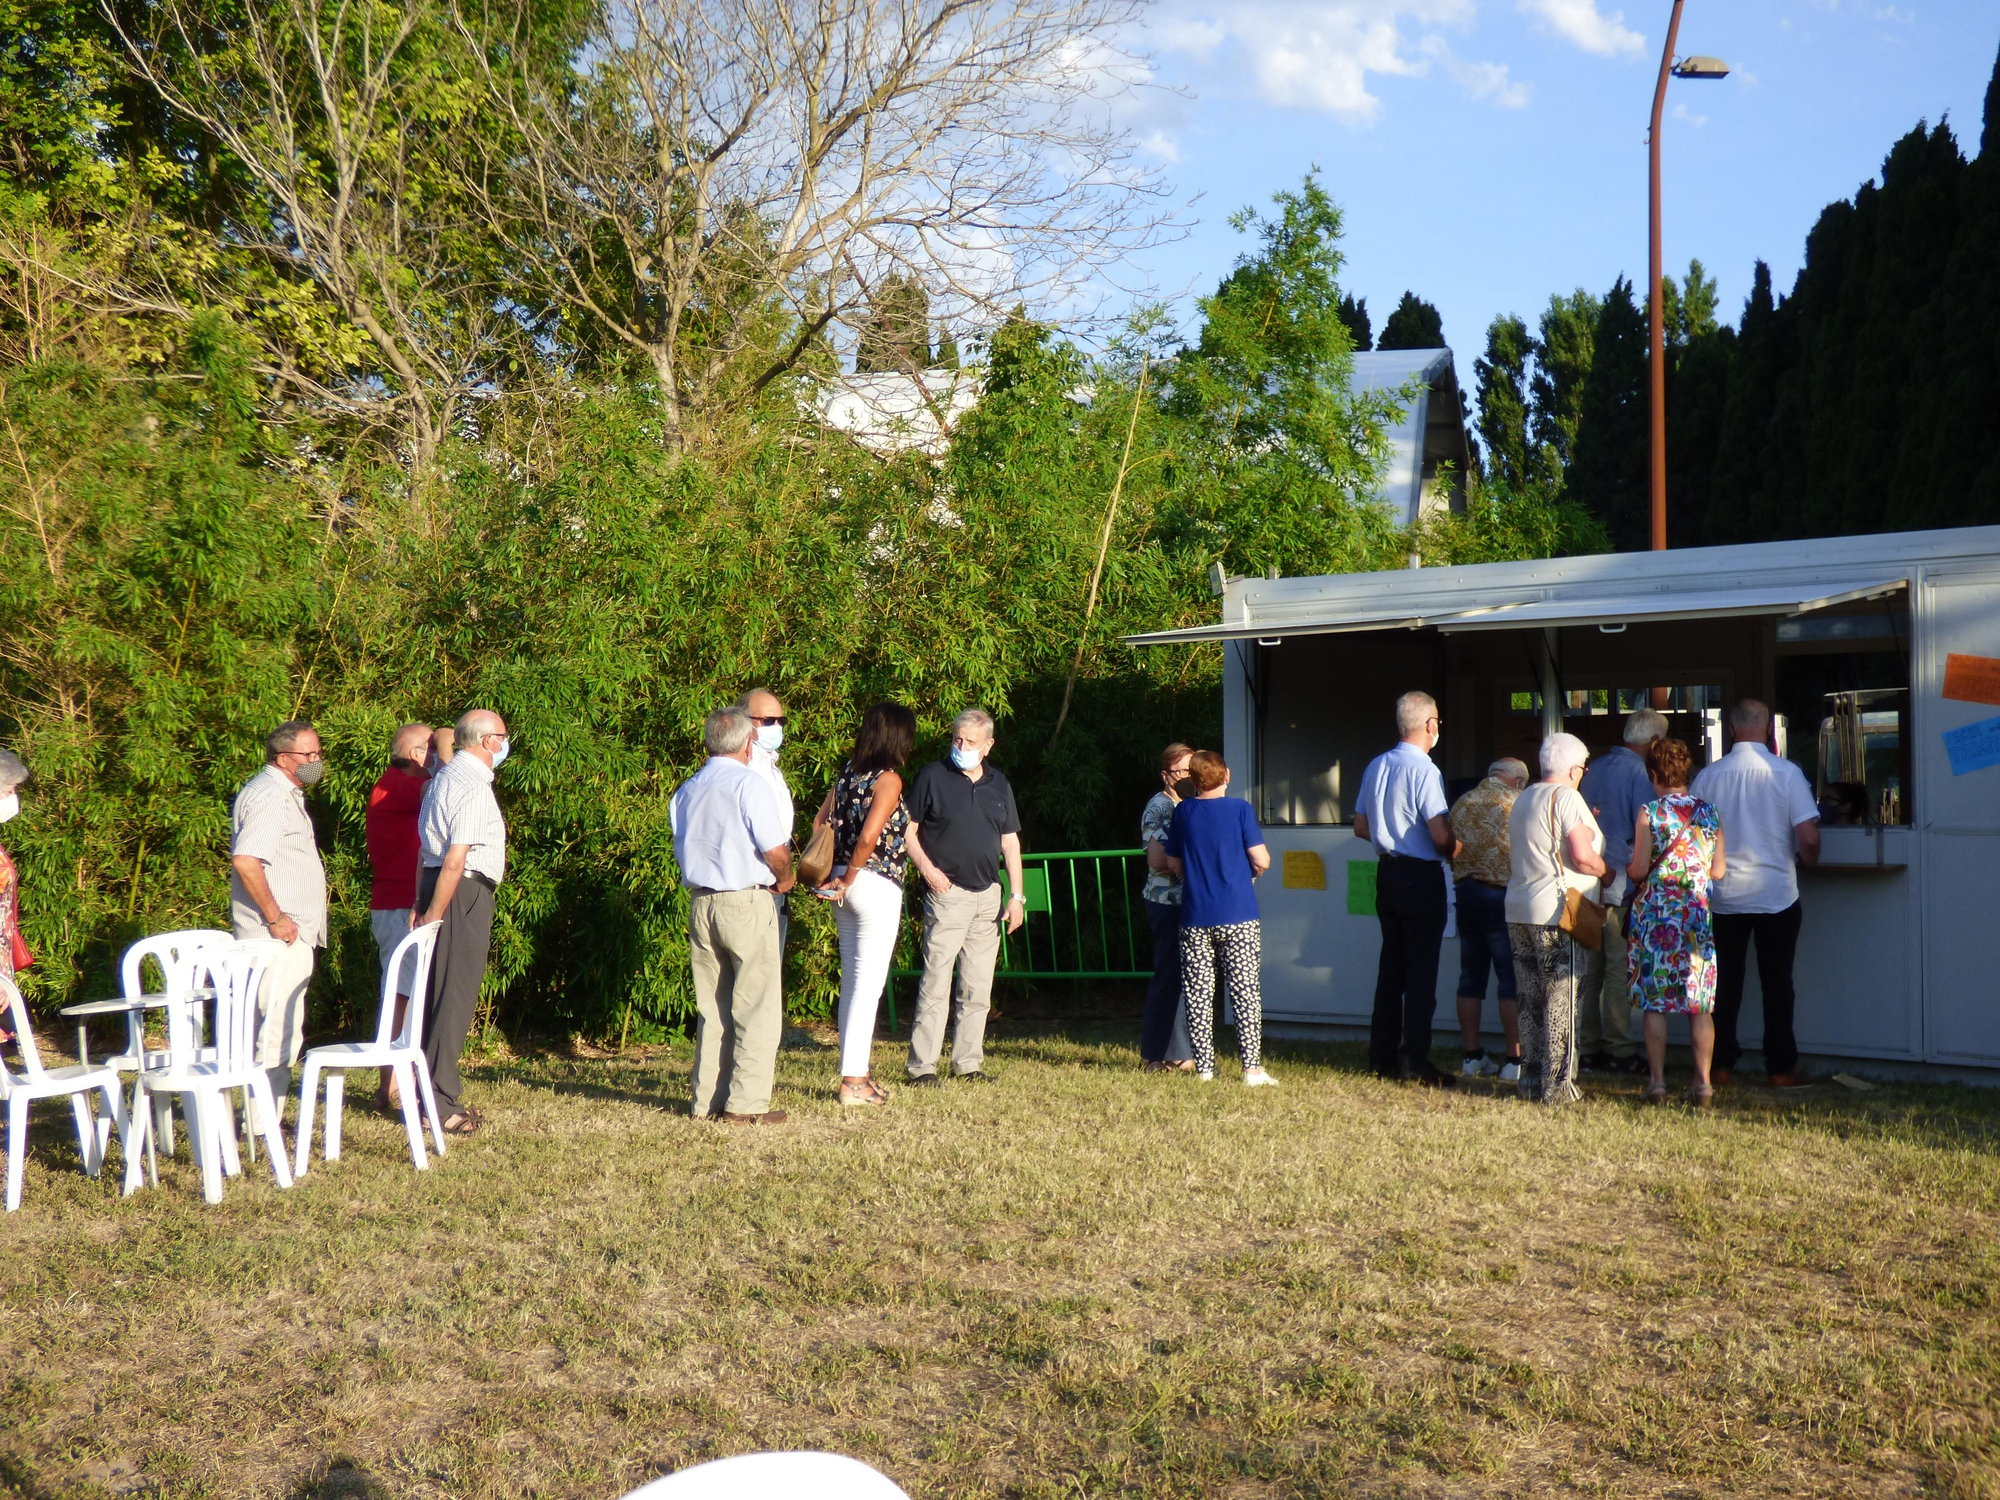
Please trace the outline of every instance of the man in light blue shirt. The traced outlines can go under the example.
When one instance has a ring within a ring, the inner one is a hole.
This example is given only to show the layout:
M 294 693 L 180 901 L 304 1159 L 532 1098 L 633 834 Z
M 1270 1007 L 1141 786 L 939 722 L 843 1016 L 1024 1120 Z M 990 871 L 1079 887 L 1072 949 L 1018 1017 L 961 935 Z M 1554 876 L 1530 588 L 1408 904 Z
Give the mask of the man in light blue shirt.
M 703 727 L 708 763 L 675 792 L 669 809 L 677 862 L 688 890 L 690 955 L 698 1013 L 691 1113 L 733 1124 L 783 1124 L 786 1114 L 770 1109 L 775 1060 L 782 1033 L 781 954 L 777 913 L 770 893 L 786 894 L 794 883 L 790 853 L 791 828 L 780 800 L 751 765 L 753 724 L 744 709 L 732 706 L 709 713 Z
M 1626 868 L 1631 861 L 1638 810 L 1657 796 L 1644 758 L 1651 745 L 1666 736 L 1669 725 L 1663 715 L 1647 707 L 1630 714 L 1624 723 L 1622 745 L 1593 760 L 1578 787 L 1604 836 L 1603 859 L 1615 874 L 1604 890 L 1607 904 L 1602 952 L 1582 949 L 1583 967 L 1578 979 L 1576 1046 L 1581 1071 L 1643 1073 L 1647 1067 L 1633 1032 L 1627 978 L 1627 953 L 1624 935 L 1626 903 L 1631 887 Z
M 1442 737 L 1436 700 L 1424 692 L 1409 692 L 1396 701 L 1399 744 L 1367 765 L 1356 796 L 1355 836 L 1374 845 L 1378 853 L 1377 912 L 1382 941 L 1370 1034 L 1370 1061 L 1378 1075 L 1448 1088 L 1453 1081 L 1429 1059 L 1439 958 L 1447 913 L 1444 862 L 1457 852 L 1441 775 L 1430 754 Z

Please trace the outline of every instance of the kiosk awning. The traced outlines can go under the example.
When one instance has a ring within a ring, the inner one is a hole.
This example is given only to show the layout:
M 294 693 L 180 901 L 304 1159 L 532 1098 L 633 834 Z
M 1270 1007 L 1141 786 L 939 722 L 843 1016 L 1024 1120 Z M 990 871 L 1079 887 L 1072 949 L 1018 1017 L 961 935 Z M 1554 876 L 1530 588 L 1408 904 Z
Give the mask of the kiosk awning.
M 1743 588 L 1554 600 L 1465 611 L 1429 620 L 1443 633 L 1534 627 L 1597 625 L 1768 615 L 1792 616 L 1831 606 L 1884 596 L 1905 589 L 1908 580 L 1899 578 L 1828 592 L 1822 584 L 1772 588 Z
M 1893 577 L 1864 584 L 1831 587 L 1822 581 L 1775 585 L 1769 583 L 1550 599 L 1544 589 L 1513 598 L 1491 597 L 1478 603 L 1464 596 L 1435 598 L 1426 605 L 1392 608 L 1388 602 L 1274 601 L 1261 607 L 1252 602 L 1240 620 L 1127 636 L 1127 645 L 1142 646 L 1253 639 L 1271 639 L 1372 630 L 1437 628 L 1441 633 L 1490 630 L 1595 625 L 1766 615 L 1794 616 L 1827 607 L 1885 596 L 1907 587 L 1907 577 Z

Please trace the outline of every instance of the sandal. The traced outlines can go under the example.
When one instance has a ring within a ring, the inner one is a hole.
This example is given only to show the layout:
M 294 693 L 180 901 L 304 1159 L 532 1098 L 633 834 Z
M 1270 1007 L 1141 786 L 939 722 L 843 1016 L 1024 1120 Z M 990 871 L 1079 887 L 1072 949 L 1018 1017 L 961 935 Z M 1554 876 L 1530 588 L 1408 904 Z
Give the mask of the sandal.
M 1715 1090 L 1714 1087 L 1691 1083 L 1683 1097 L 1688 1104 L 1696 1108 L 1713 1108 Z
M 889 1097 L 886 1091 L 870 1078 L 858 1084 L 850 1084 L 843 1081 L 838 1087 L 838 1101 L 842 1107 L 880 1107 L 888 1105 Z
M 1650 1082 L 1644 1092 L 1642 1102 L 1647 1106 L 1664 1105 L 1667 1100 L 1667 1089 L 1664 1082 Z
M 476 1132 L 484 1122 L 477 1112 L 468 1107 L 461 1107 L 458 1111 L 445 1120 L 441 1128 L 446 1135 L 468 1136 Z

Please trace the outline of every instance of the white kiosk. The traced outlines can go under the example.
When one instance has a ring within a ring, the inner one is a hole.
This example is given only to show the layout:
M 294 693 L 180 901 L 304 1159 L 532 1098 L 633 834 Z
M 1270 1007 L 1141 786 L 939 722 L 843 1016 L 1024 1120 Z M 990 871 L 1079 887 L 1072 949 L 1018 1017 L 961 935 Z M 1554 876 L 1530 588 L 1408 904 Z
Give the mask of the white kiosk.
M 1785 725 L 1784 751 L 1804 768 L 1822 802 L 1821 866 L 1801 875 L 1804 922 L 1796 966 L 1798 1042 L 1808 1054 L 2000 1068 L 2000 596 L 2000 526 L 1309 578 L 1226 580 L 1218 623 L 1129 637 L 1131 645 L 1224 644 L 1224 752 L 1266 831 L 1275 870 L 1258 884 L 1264 927 L 1264 1007 L 1272 1021 L 1343 1028 L 1368 1024 L 1380 940 L 1372 910 L 1373 854 L 1353 837 L 1349 802 L 1367 760 L 1394 742 L 1393 700 L 1413 687 L 1433 693 L 1445 719 L 1438 759 L 1454 799 L 1499 754 L 1534 762 L 1541 735 L 1560 726 L 1601 751 L 1618 741 L 1626 711 L 1658 705 L 1701 763 L 1720 751 L 1725 706 L 1746 696 L 1771 702 Z M 1440 967 L 1438 1025 L 1451 1029 L 1457 945 L 1448 938 Z M 1752 972 L 1741 1029 L 1745 1047 L 1761 1045 L 1761 1004 Z

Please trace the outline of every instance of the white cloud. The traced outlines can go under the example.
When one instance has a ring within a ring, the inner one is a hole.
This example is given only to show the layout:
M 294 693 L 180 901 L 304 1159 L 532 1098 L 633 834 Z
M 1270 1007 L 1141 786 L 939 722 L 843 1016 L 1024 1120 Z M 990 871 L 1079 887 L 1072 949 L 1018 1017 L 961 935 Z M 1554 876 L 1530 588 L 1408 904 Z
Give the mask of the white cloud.
M 1381 102 L 1369 89 L 1369 76 L 1421 77 L 1437 65 L 1473 97 L 1511 108 L 1527 103 L 1528 87 L 1511 79 L 1506 64 L 1460 61 L 1435 28 L 1466 25 L 1474 18 L 1475 0 L 1337 0 L 1328 4 L 1303 0 L 1163 0 L 1146 26 L 1145 42 L 1161 51 L 1181 54 L 1202 65 L 1247 79 L 1254 94 L 1265 104 L 1325 112 L 1362 124 L 1375 119 Z
M 1596 0 L 1518 0 L 1518 10 L 1539 18 L 1547 28 L 1586 51 L 1606 55 L 1641 52 L 1645 45 L 1644 36 L 1623 26 L 1622 12 L 1614 11 L 1606 15 L 1599 12 Z
M 1875 11 L 1875 19 L 1910 25 L 1914 23 L 1916 18 L 1913 10 L 1903 10 L 1894 5 Z
M 1697 128 L 1704 126 L 1708 123 L 1708 116 L 1701 114 L 1691 113 L 1683 102 L 1675 105 L 1672 111 L 1672 118 L 1684 121 Z

